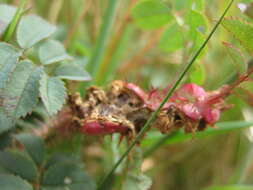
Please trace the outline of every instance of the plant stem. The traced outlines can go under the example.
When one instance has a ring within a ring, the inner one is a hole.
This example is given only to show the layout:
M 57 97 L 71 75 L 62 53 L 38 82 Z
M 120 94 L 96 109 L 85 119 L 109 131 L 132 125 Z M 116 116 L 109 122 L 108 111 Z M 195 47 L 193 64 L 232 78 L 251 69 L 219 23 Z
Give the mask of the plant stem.
M 103 85 L 106 81 L 113 72 L 117 66 L 117 61 L 115 61 L 115 54 L 117 54 L 116 57 L 118 55 L 120 47 L 121 47 L 123 39 L 125 35 L 128 31 L 128 27 L 130 22 L 131 22 L 130 15 L 130 13 L 137 0 L 130 0 L 128 8 L 126 12 L 125 13 L 124 18 L 117 23 L 117 25 L 119 25 L 118 29 L 115 33 L 114 37 L 110 40 L 110 42 L 108 46 L 108 49 L 106 53 L 105 58 L 102 63 L 98 72 L 98 77 L 97 77 L 95 82 L 99 85 Z
M 98 73 L 104 53 L 106 46 L 107 41 L 110 34 L 110 30 L 114 19 L 114 17 L 116 10 L 116 5 L 118 1 L 116 0 L 109 0 L 108 9 L 107 7 L 106 13 L 104 17 L 103 23 L 101 27 L 99 36 L 97 42 L 95 46 L 94 52 L 89 63 L 88 64 L 87 68 L 91 75 L 95 77 L 95 80 L 98 76 L 97 73 Z
M 8 42 L 12 36 L 21 17 L 23 13 L 25 5 L 26 5 L 27 0 L 22 0 L 20 3 L 18 8 L 11 22 L 5 32 L 3 36 L 3 41 Z
M 52 4 L 51 2 L 51 7 L 49 11 L 49 15 L 48 17 L 50 22 L 54 24 L 56 24 L 59 16 L 59 14 L 61 10 L 63 4 L 63 0 L 53 0 Z
M 108 179 L 109 179 L 116 169 L 121 163 L 124 159 L 129 153 L 131 151 L 135 144 L 139 142 L 145 133 L 150 127 L 150 125 L 155 119 L 157 115 L 164 105 L 168 100 L 171 96 L 174 91 L 180 83 L 193 64 L 212 36 L 220 24 L 227 12 L 231 6 L 234 0 L 231 0 L 218 21 L 215 25 L 210 33 L 204 42 L 195 54 L 191 60 L 185 67 L 179 76 L 177 80 L 164 99 L 155 112 L 153 112 L 151 116 L 145 124 L 144 126 L 125 152 L 118 161 L 113 167 L 109 173 L 105 176 L 100 184 L 97 189 L 98 190 L 102 190 L 103 186 L 107 183 Z

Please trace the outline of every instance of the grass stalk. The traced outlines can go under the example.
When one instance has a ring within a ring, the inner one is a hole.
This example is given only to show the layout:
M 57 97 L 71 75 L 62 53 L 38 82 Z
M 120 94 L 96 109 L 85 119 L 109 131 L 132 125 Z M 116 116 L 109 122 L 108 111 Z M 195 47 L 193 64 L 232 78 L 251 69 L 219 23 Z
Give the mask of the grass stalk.
M 50 22 L 54 24 L 56 24 L 60 13 L 62 7 L 64 2 L 63 0 L 54 0 L 51 4 L 49 12 L 49 16 L 48 17 Z
M 118 29 L 115 34 L 113 38 L 111 39 L 109 44 L 108 46 L 108 50 L 102 63 L 100 69 L 99 67 L 98 75 L 96 78 L 96 79 L 95 83 L 99 85 L 103 85 L 108 79 L 111 74 L 116 70 L 117 64 L 118 63 L 115 59 L 119 53 L 119 50 L 122 44 L 123 39 L 128 31 L 129 27 L 128 27 L 130 22 L 131 22 L 130 16 L 131 10 L 137 1 L 138 0 L 131 0 L 129 4 L 130 4 L 125 14 L 123 19 L 118 21 L 117 25 L 119 25 Z M 116 57 L 115 55 L 116 53 Z
M 27 0 L 21 0 L 17 10 L 11 22 L 3 35 L 3 41 L 8 42 L 11 38 L 13 34 L 15 31 L 17 25 L 24 11 L 24 10 Z
M 177 80 L 169 91 L 168 93 L 156 111 L 152 113 L 151 117 L 147 121 L 144 126 L 136 137 L 127 149 L 104 178 L 103 178 L 101 182 L 98 186 L 97 190 L 102 190 L 104 185 L 106 184 L 117 168 L 126 157 L 132 149 L 141 139 L 145 133 L 150 127 L 150 125 L 155 119 L 157 115 L 161 109 L 171 96 L 182 80 L 191 67 L 210 39 L 211 38 L 218 27 L 231 6 L 234 0 L 231 0 L 227 6 L 223 13 L 204 42 L 195 54 L 192 59 L 188 63 L 180 74 Z
M 87 68 L 90 73 L 94 78 L 95 82 L 98 76 L 97 74 L 101 65 L 101 64 L 104 54 L 108 39 L 110 35 L 110 31 L 114 18 L 114 17 L 116 10 L 117 0 L 109 0 L 108 5 L 103 21 L 98 38 L 98 39 L 95 46 L 94 52 L 89 63 L 88 64 Z

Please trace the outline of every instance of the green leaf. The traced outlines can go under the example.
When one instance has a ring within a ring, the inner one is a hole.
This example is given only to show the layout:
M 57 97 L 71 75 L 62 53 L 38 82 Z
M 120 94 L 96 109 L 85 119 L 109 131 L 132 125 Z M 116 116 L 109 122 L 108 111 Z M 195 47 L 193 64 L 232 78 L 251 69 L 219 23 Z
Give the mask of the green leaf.
M 186 24 L 189 26 L 188 37 L 187 37 L 189 41 L 190 41 L 192 46 L 191 45 L 190 53 L 196 51 L 201 45 L 205 39 L 205 36 L 208 26 L 206 17 L 202 14 L 196 11 L 192 10 L 187 14 L 186 19 Z
M 222 23 L 223 27 L 235 37 L 248 52 L 249 54 L 253 55 L 253 28 L 252 24 L 245 22 L 247 21 L 240 20 L 236 18 L 225 18 Z
M 7 84 L 2 93 L 4 97 L 3 100 L 3 106 L 5 109 L 8 115 L 16 119 L 22 116 L 25 116 L 29 111 L 30 113 L 37 104 L 39 95 L 39 80 L 42 72 L 42 68 L 40 67 L 36 67 L 32 62 L 25 60 L 27 61 L 22 61 L 16 66 L 14 71 L 11 73 L 11 77 Z
M 205 81 L 206 75 L 205 68 L 203 64 L 201 63 L 196 63 L 191 69 L 190 74 L 190 78 L 191 82 L 199 85 L 203 85 Z
M 179 10 L 192 8 L 190 9 L 194 10 L 203 11 L 204 7 L 204 1 L 202 0 L 177 0 L 173 1 L 175 8 L 175 9 Z
M 22 54 L 16 49 L 12 46 L 6 43 L 0 43 L 0 58 L 1 56 L 0 63 L 0 134 L 10 129 L 13 125 L 13 121 L 12 119 L 7 113 L 3 106 L 4 97 L 3 90 L 6 86 L 11 76 L 11 74 L 17 65 L 19 56 Z
M 45 65 L 54 63 L 62 61 L 71 59 L 71 57 L 67 54 L 65 49 L 63 45 L 59 42 L 55 40 L 48 40 L 42 44 L 39 49 L 39 56 L 41 63 L 45 64 Z
M 2 34 L 6 29 L 12 20 L 16 12 L 16 8 L 12 6 L 4 4 L 1 4 L 0 7 L 0 34 Z
M 23 144 L 26 150 L 34 161 L 35 161 L 36 164 L 40 165 L 44 159 L 45 155 L 45 151 L 44 142 L 40 137 L 30 134 L 26 134 L 22 133 L 24 134 L 19 134 L 15 136 L 17 140 Z
M 5 111 L 1 105 L 0 108 L 0 134 L 5 132 L 9 130 L 13 127 L 14 123 L 12 118 L 8 116 L 6 112 Z
M 32 47 L 33 45 L 42 40 L 48 37 L 54 33 L 56 29 L 56 27 L 50 24 L 46 21 L 44 20 L 40 17 L 33 15 L 29 15 L 31 16 L 26 16 L 22 17 L 17 29 L 17 40 L 20 47 L 24 48 L 24 49 Z
M 204 15 L 196 11 L 192 10 L 187 14 L 186 19 L 186 23 L 190 26 L 189 35 L 190 37 L 194 38 L 196 35 L 196 33 L 200 33 L 205 34 L 207 31 L 207 20 Z
M 56 69 L 54 75 L 62 79 L 72 80 L 81 81 L 87 81 L 91 80 L 91 77 L 87 71 L 86 71 L 80 66 L 76 64 L 72 63 L 63 63 L 65 64 L 60 64 Z
M 95 185 L 94 183 L 81 166 L 76 163 L 67 161 L 63 161 L 65 162 L 59 162 L 49 167 L 45 172 L 43 179 L 43 183 L 44 189 L 50 190 L 48 189 L 54 189 L 54 190 L 62 188 L 62 189 L 67 188 L 70 190 L 91 190 L 95 189 Z
M 11 74 L 10 74 L 15 68 L 18 62 L 18 59 L 21 54 L 17 49 L 10 45 L 6 43 L 0 43 L 0 58 L 1 56 L 0 63 L 0 91 L 5 87 L 7 82 L 9 79 Z
M 163 50 L 167 52 L 171 52 L 175 51 L 184 47 L 184 40 L 182 32 L 182 28 L 176 23 L 173 23 L 175 24 L 169 26 L 166 30 L 162 36 L 160 41 L 159 43 L 159 47 Z
M 243 185 L 229 185 L 231 186 L 227 185 L 229 186 L 217 186 L 209 187 L 202 190 L 252 190 L 253 188 L 253 186 Z
M 169 7 L 168 7 L 163 3 L 159 1 L 153 0 L 143 0 L 136 4 L 136 5 L 132 10 L 131 14 L 134 19 L 134 20 L 138 26 L 144 29 L 156 29 L 161 27 L 170 22 L 173 18 Z
M 229 56 L 231 58 L 232 62 L 235 67 L 236 70 L 241 74 L 246 72 L 248 68 L 248 65 L 246 59 L 243 54 L 240 50 L 241 49 L 237 48 L 231 44 L 226 42 L 223 42 L 224 47 L 225 46 Z
M 64 82 L 60 79 L 56 77 L 50 77 L 45 74 L 44 74 L 40 82 L 40 95 L 45 106 L 47 110 L 50 115 L 57 113 L 57 111 L 59 111 L 65 102 L 66 94 L 66 90 L 64 84 Z
M 5 151 L 1 151 L 0 154 L 0 166 L 1 166 L 12 173 L 16 175 L 18 175 L 23 178 L 31 181 L 35 181 L 37 177 L 37 169 L 35 164 L 31 158 L 29 157 L 23 152 L 15 150 L 7 150 Z
M 186 17 L 186 23 L 189 27 L 188 36 L 187 38 L 190 43 L 191 41 L 191 45 L 189 50 L 189 54 L 196 51 L 202 44 L 205 40 L 205 35 L 208 27 L 207 22 L 205 15 L 193 10 L 190 10 Z M 204 50 L 201 55 L 202 55 L 206 52 Z
M 0 184 L 1 190 L 33 190 L 32 186 L 24 180 L 17 176 L 6 174 L 0 174 Z

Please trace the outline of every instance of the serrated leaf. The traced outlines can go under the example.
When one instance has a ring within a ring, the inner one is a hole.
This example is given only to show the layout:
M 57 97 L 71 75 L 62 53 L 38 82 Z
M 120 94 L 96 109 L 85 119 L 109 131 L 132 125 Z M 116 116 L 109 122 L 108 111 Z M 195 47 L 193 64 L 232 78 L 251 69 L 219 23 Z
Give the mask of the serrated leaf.
M 7 170 L 16 175 L 18 175 L 23 178 L 31 181 L 35 181 L 37 177 L 37 169 L 35 164 L 32 160 L 31 158 L 30 158 L 23 152 L 15 150 L 8 150 L 4 151 L 1 151 L 0 154 L 0 165 Z
M 49 167 L 45 172 L 43 179 L 43 183 L 44 189 L 59 189 L 59 187 L 63 188 L 67 188 L 70 190 L 81 190 L 79 189 L 86 190 L 91 190 L 95 189 L 95 185 L 94 183 L 81 166 L 76 163 L 72 162 L 64 161 L 66 162 L 59 162 Z
M 166 6 L 167 5 L 159 1 L 153 0 L 144 0 L 139 2 L 138 2 L 134 8 L 132 10 L 131 14 L 134 19 L 135 23 L 140 27 L 144 29 L 154 29 L 159 28 L 170 22 L 173 18 L 173 17 L 170 11 L 170 8 Z
M 40 95 L 45 106 L 47 110 L 50 115 L 54 114 L 61 109 L 61 108 L 65 102 L 66 94 L 66 90 L 64 84 L 64 82 L 60 79 L 56 77 L 50 77 L 45 74 L 44 74 L 41 79 L 40 82 Z
M 25 116 L 29 111 L 30 113 L 37 104 L 39 95 L 39 80 L 42 72 L 42 68 L 40 67 L 36 67 L 32 62 L 25 60 L 27 61 L 22 61 L 16 66 L 14 71 L 12 72 L 11 77 L 7 84 L 2 93 L 3 95 L 3 106 L 6 111 L 8 115 L 15 119 L 20 118 L 18 117 Z
M 4 32 L 13 18 L 16 12 L 16 8 L 12 6 L 5 4 L 0 4 L 0 35 Z
M 240 41 L 241 45 L 247 50 L 249 54 L 253 55 L 253 28 L 252 24 L 248 23 L 245 21 L 234 18 L 227 18 L 222 21 L 222 23 L 223 27 L 228 31 L 239 41 Z
M 215 186 L 202 189 L 204 190 L 252 190 L 253 188 L 253 186 L 245 185 L 230 185 L 226 186 Z
M 0 43 L 0 58 L 1 56 L 0 63 L 0 113 L 0 133 L 4 132 L 12 127 L 14 123 L 13 120 L 13 116 L 5 109 L 11 107 L 8 104 L 6 108 L 5 106 L 6 100 L 9 100 L 10 96 L 6 96 L 6 86 L 10 83 L 15 71 L 18 64 L 18 59 L 21 54 L 21 52 L 17 50 L 17 49 L 6 43 Z M 13 93 L 12 96 L 13 98 Z
M 6 84 L 10 77 L 11 73 L 15 68 L 18 62 L 18 59 L 21 54 L 17 49 L 10 45 L 6 43 L 1 42 L 0 45 L 0 58 L 1 56 L 0 63 L 0 92 L 6 85 Z
M 0 134 L 1 134 L 9 130 L 13 127 L 14 123 L 12 118 L 8 116 L 6 112 L 5 111 L 1 105 L 0 108 Z
M 52 25 L 40 17 L 38 16 L 33 15 L 29 15 L 29 16 L 23 16 L 17 28 L 17 39 L 18 43 L 22 48 L 26 49 L 31 47 L 38 42 L 46 38 L 47 38 L 55 32 L 56 28 L 56 27 Z
M 24 134 L 19 134 L 15 136 L 17 140 L 23 144 L 26 150 L 34 161 L 35 161 L 36 164 L 40 165 L 44 159 L 45 153 L 44 141 L 40 137 L 30 134 L 26 134 L 22 133 Z
M 59 42 L 55 40 L 48 40 L 41 45 L 39 49 L 39 56 L 41 63 L 45 64 L 50 64 L 62 61 L 72 59 L 70 58 L 72 57 L 67 54 L 65 49 L 63 45 Z
M 63 63 L 65 64 L 60 64 L 55 70 L 55 76 L 56 76 L 62 79 L 72 80 L 79 81 L 87 81 L 91 80 L 91 77 L 87 71 L 86 71 L 80 66 L 76 64 L 72 63 Z
M 33 190 L 32 186 L 29 183 L 17 176 L 12 175 L 8 174 L 0 174 L 0 184 L 1 190 Z
M 159 44 L 159 48 L 167 52 L 172 52 L 184 47 L 183 44 L 184 44 L 184 40 L 181 27 L 176 23 L 174 23 L 174 24 L 168 27 L 162 36 L 160 41 Z
M 225 46 L 229 56 L 230 57 L 233 64 L 234 66 L 235 64 L 235 69 L 241 74 L 246 72 L 248 67 L 248 65 L 244 56 L 240 50 L 241 49 L 239 49 L 235 47 L 231 44 L 226 42 L 223 42 L 224 47 Z

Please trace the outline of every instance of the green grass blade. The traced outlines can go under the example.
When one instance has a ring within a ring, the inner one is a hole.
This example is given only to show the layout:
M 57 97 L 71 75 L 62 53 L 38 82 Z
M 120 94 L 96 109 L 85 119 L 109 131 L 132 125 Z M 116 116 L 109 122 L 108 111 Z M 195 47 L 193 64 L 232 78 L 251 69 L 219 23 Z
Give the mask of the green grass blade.
M 116 9 L 117 0 L 109 0 L 108 5 L 106 12 L 100 32 L 97 42 L 95 46 L 94 52 L 88 65 L 87 68 L 91 75 L 96 79 L 99 68 L 102 62 L 103 57 L 105 50 L 107 41 L 110 35 L 110 30 L 113 22 Z
M 114 51 L 109 62 L 106 66 L 106 68 L 104 72 L 103 69 L 99 68 L 101 69 L 99 72 L 99 76 L 96 77 L 96 79 L 95 83 L 98 85 L 103 85 L 105 84 L 112 79 L 111 76 L 115 76 L 115 73 L 120 62 L 120 59 L 122 55 L 125 50 L 127 42 L 128 39 L 129 41 L 130 35 L 128 35 L 132 32 L 132 28 L 130 27 L 126 27 L 124 31 L 123 31 L 119 40 L 117 43 L 117 46 Z
M 27 0 L 23 0 L 21 1 L 20 2 L 20 3 L 15 15 L 12 20 L 7 29 L 3 35 L 3 41 L 8 42 L 12 36 L 21 17 L 24 11 L 25 3 L 26 5 Z
M 179 76 L 177 80 L 164 99 L 158 108 L 151 116 L 145 124 L 143 128 L 142 129 L 128 148 L 125 152 L 115 164 L 111 170 L 109 172 L 103 179 L 101 183 L 99 185 L 97 189 L 100 190 L 102 190 L 104 185 L 105 185 L 112 175 L 116 169 L 126 157 L 132 149 L 136 143 L 138 143 L 141 139 L 145 133 L 150 127 L 150 125 L 155 119 L 157 115 L 161 109 L 171 96 L 174 91 L 180 83 L 184 77 L 185 75 L 189 70 L 194 62 L 197 58 L 208 42 L 220 24 L 227 12 L 231 6 L 233 2 L 233 0 L 231 0 L 218 21 L 204 42 L 195 54 L 191 60 L 186 66 Z
M 202 131 L 194 133 L 190 133 L 186 134 L 182 131 L 178 131 L 170 134 L 164 135 L 161 134 L 152 139 L 152 140 L 147 137 L 144 141 L 142 145 L 145 147 L 150 147 L 145 151 L 144 156 L 146 157 L 152 154 L 155 150 L 161 146 L 166 144 L 166 145 L 170 144 L 179 143 L 187 140 L 199 138 L 204 138 L 208 136 L 215 135 L 223 134 L 237 130 L 239 130 L 247 128 L 253 125 L 253 120 L 252 122 L 246 121 L 233 121 L 231 122 L 221 122 L 216 124 L 217 128 L 209 128 L 204 131 Z M 149 142 L 151 141 L 155 141 L 155 142 L 151 144 Z

